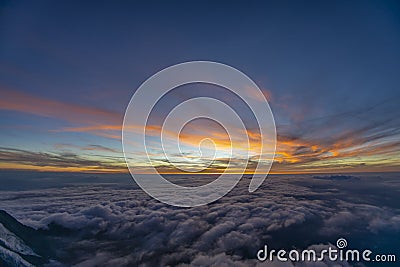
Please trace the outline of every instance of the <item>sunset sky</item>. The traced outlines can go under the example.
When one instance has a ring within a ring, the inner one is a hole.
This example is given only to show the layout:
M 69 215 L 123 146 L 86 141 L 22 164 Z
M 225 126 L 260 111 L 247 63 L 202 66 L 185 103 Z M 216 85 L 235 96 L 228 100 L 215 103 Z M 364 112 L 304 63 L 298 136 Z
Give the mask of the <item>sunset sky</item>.
M 206 60 L 224 63 L 241 70 L 257 83 L 268 100 L 274 115 L 277 131 L 277 147 L 272 173 L 400 171 L 400 3 L 396 1 L 301 1 L 293 2 L 279 1 L 264 3 L 254 1 L 249 3 L 233 1 L 220 2 L 180 1 L 137 3 L 129 1 L 81 3 L 77 1 L 4 1 L 0 6 L 0 169 L 52 171 L 127 172 L 121 145 L 121 130 L 124 113 L 131 97 L 140 84 L 157 72 L 174 64 L 196 60 Z M 225 102 L 238 112 L 245 122 L 251 142 L 250 156 L 259 141 L 253 118 L 247 107 L 232 94 L 219 87 L 202 84 L 193 84 L 178 88 L 161 100 L 154 111 L 146 128 L 148 136 L 152 142 L 151 151 L 155 166 L 163 173 L 177 173 L 161 155 L 162 150 L 157 138 L 163 120 L 170 110 L 183 101 L 193 97 L 210 96 Z M 194 159 L 184 163 L 186 169 L 197 171 L 209 165 L 204 172 L 219 173 L 226 167 L 228 160 L 223 152 L 230 144 L 225 131 L 217 123 L 206 120 L 197 120 L 187 125 L 180 136 L 187 156 Z M 212 152 L 206 159 L 198 160 L 198 143 L 207 137 L 213 140 L 217 148 L 216 161 L 209 162 Z M 141 165 L 143 155 L 129 155 L 138 162 L 136 167 L 146 172 L 147 166 Z M 236 165 L 241 165 L 241 156 L 232 159 Z M 252 170 L 254 162 L 250 161 L 248 172 Z

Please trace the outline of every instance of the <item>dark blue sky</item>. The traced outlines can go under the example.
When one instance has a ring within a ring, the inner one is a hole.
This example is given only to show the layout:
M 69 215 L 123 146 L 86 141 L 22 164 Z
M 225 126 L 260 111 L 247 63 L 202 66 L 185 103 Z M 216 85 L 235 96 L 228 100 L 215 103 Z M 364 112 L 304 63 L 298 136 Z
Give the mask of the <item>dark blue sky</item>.
M 51 163 L 55 156 L 68 159 L 78 168 L 87 168 L 88 164 L 104 163 L 104 169 L 117 167 L 121 163 L 107 158 L 120 156 L 119 131 L 114 128 L 86 130 L 81 128 L 100 124 L 117 126 L 121 124 L 124 111 L 135 89 L 145 80 L 159 70 L 178 63 L 194 60 L 209 60 L 228 64 L 246 73 L 269 95 L 278 130 L 278 153 L 275 168 L 280 171 L 320 170 L 327 166 L 328 170 L 399 170 L 400 96 L 400 3 L 395 1 L 252 1 L 248 3 L 243 1 L 155 1 L 151 2 L 107 1 L 5 1 L 0 6 L 0 58 L 1 122 L 0 145 L 3 151 L 2 166 L 9 168 L 61 168 L 57 162 Z M 34 160 L 38 152 L 45 156 L 41 161 Z

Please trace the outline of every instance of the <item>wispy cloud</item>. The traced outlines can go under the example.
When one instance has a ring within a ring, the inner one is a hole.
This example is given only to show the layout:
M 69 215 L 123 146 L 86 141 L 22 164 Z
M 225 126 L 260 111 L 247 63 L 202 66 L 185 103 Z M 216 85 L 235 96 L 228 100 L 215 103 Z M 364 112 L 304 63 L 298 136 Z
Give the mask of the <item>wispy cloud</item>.
M 72 149 L 76 149 L 84 151 L 95 151 L 106 152 L 117 153 L 121 153 L 121 150 L 119 150 L 104 146 L 96 144 L 90 144 L 86 146 L 77 146 L 77 145 L 61 143 L 62 144 L 55 144 L 54 147 L 55 148 L 59 150 L 61 150 L 66 149 L 64 150 Z
M 277 126 L 278 140 L 275 161 L 272 170 L 276 172 L 307 172 L 337 170 L 345 171 L 360 170 L 381 170 L 385 169 L 398 170 L 400 166 L 399 155 L 400 139 L 400 114 L 395 100 L 389 100 L 370 106 L 342 112 L 331 115 L 308 119 L 298 118 L 290 124 Z M 76 125 L 50 130 L 54 132 L 82 132 L 113 139 L 121 140 L 122 120 L 121 114 L 103 109 L 57 101 L 38 97 L 21 92 L 1 89 L 0 109 L 10 110 L 59 119 Z M 261 137 L 259 131 L 251 129 L 247 130 L 246 134 L 249 138 L 249 150 L 245 144 L 238 131 L 234 129 L 234 136 L 228 136 L 226 131 L 220 127 L 201 120 L 196 123 L 188 124 L 180 134 L 169 130 L 163 130 L 167 140 L 174 140 L 179 136 L 179 141 L 188 146 L 197 149 L 202 140 L 209 137 L 214 143 L 217 150 L 225 150 L 233 147 L 246 150 L 250 157 L 257 157 L 260 147 Z M 89 161 L 76 155 L 29 152 L 9 149 L 7 153 L 2 152 L 3 160 L 10 166 L 15 164 L 40 167 L 62 168 L 117 169 L 105 157 Z M 193 166 L 188 168 L 196 169 L 207 164 L 206 172 L 222 172 L 230 162 L 225 159 L 217 157 L 213 163 L 209 166 L 209 159 L 192 162 Z M 82 147 L 74 147 L 83 151 L 98 151 L 104 153 L 120 153 L 120 151 L 98 144 L 89 144 Z M 145 125 L 146 136 L 159 137 L 161 133 L 161 125 Z M 157 157 L 158 163 L 154 165 L 163 172 L 172 172 L 177 170 L 170 164 Z M 137 125 L 126 125 L 128 131 L 141 133 L 144 127 Z M 249 158 L 250 162 L 247 168 L 248 173 L 255 168 L 256 158 Z M 138 159 L 138 168 L 146 169 Z M 234 158 L 230 161 L 236 164 L 238 159 Z M 162 147 L 156 147 L 159 151 Z
M 34 152 L 25 150 L 2 147 L 0 147 L 0 166 L 5 169 L 28 169 L 46 171 L 82 171 L 105 172 L 126 171 L 122 158 L 106 159 L 102 157 L 98 158 L 93 158 L 81 156 L 70 152 L 55 153 L 45 152 Z
M 294 169 L 298 171 L 321 168 L 325 169 L 344 168 L 348 170 L 355 169 L 370 170 L 374 168 L 381 170 L 390 166 L 395 169 L 400 167 L 399 152 L 400 125 L 399 112 L 394 101 L 386 101 L 373 106 L 340 113 L 334 115 L 305 120 L 300 123 L 287 126 L 278 126 L 278 146 L 276 160 L 279 163 L 274 165 L 275 169 L 283 170 Z M 375 163 L 378 158 L 381 165 Z
M 101 124 L 118 124 L 122 123 L 122 114 L 104 109 L 93 107 L 75 104 L 39 97 L 19 91 L 0 88 L 1 97 L 0 100 L 0 109 L 22 112 L 46 117 L 50 117 L 64 120 L 69 122 L 92 125 Z

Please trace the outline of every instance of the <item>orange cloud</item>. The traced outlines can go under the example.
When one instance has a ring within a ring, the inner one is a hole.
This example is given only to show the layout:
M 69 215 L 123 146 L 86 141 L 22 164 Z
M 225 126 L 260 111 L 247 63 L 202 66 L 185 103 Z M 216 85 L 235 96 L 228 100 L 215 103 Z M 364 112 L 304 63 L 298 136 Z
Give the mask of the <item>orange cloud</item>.
M 255 88 L 251 88 L 249 87 L 245 89 L 247 93 L 248 94 L 254 99 L 258 101 L 264 101 L 261 97 L 260 99 L 260 94 L 258 92 L 259 90 Z M 261 89 L 261 92 L 264 96 L 267 101 L 272 101 L 272 92 L 269 90 L 265 89 Z
M 392 170 L 399 170 L 398 149 L 400 143 L 394 139 L 383 140 L 385 136 L 380 133 L 364 135 L 360 132 L 355 131 L 342 133 L 322 141 L 311 135 L 307 138 L 287 137 L 278 134 L 278 140 L 274 167 L 273 172 L 319 172 L 333 170 L 381 170 L 385 167 Z M 76 124 L 76 127 L 66 127 L 53 131 L 60 132 L 85 132 L 108 138 L 121 139 L 122 121 L 122 114 L 104 109 L 63 102 L 39 97 L 22 92 L 4 89 L 0 89 L 1 96 L 0 101 L 0 109 L 16 111 L 64 120 Z M 198 146 L 201 141 L 206 138 L 212 139 L 218 149 L 226 149 L 232 146 L 239 149 L 246 148 L 242 140 L 233 136 L 232 141 L 224 130 L 192 124 L 179 134 L 180 141 L 188 145 Z M 60 170 L 103 171 L 108 169 L 115 172 L 115 166 L 90 166 L 86 165 L 80 166 L 42 166 L 20 163 L 16 161 L 1 165 L 5 168 L 27 168 L 41 170 Z M 256 154 L 260 150 L 261 137 L 258 131 L 247 130 L 250 144 L 249 152 Z M 149 124 L 146 128 L 146 135 L 153 136 L 159 136 L 161 132 L 161 126 Z M 140 133 L 143 129 L 143 126 L 128 125 L 128 130 Z M 223 162 L 218 165 L 214 165 L 210 168 L 216 172 L 225 167 Z M 175 138 L 178 133 L 170 131 L 165 131 L 166 138 Z M 393 160 L 385 159 L 387 155 L 394 155 Z M 362 158 L 362 161 L 355 159 Z M 382 156 L 377 160 L 377 156 Z
M 42 98 L 29 94 L 23 92 L 1 88 L 0 91 L 1 95 L 0 102 L 0 109 L 9 110 L 33 114 L 46 117 L 56 118 L 75 123 L 92 124 L 102 124 L 106 123 L 113 124 L 117 124 L 122 122 L 122 115 L 119 113 L 99 108 L 92 107 L 62 102 L 60 101 Z

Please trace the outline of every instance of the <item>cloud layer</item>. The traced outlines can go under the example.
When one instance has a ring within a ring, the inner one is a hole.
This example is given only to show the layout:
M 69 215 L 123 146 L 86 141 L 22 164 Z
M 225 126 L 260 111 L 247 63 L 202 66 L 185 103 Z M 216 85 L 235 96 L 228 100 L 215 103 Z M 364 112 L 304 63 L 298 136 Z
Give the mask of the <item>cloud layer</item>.
M 209 205 L 190 209 L 174 208 L 151 199 L 135 186 L 129 189 L 125 184 L 85 184 L 85 178 L 79 183 L 61 188 L 23 191 L 3 191 L 1 197 L 1 207 L 28 225 L 53 231 L 55 226 L 61 226 L 71 232 L 60 241 L 57 248 L 60 256 L 57 260 L 68 265 L 85 266 L 94 266 L 98 264 L 116 264 L 120 266 L 136 265 L 147 266 L 185 265 L 200 266 L 253 266 L 260 264 L 256 258 L 256 252 L 266 244 L 271 248 L 304 249 L 310 246 L 318 246 L 334 244 L 339 237 L 345 237 L 353 247 L 373 247 L 377 250 L 385 251 L 398 245 L 398 240 L 393 237 L 400 232 L 400 211 L 397 204 L 400 200 L 396 190 L 400 189 L 396 176 L 374 177 L 348 177 L 348 179 L 325 178 L 308 176 L 274 176 L 257 191 L 251 195 L 247 193 L 248 180 L 244 179 L 233 191 L 219 201 Z M 266 266 L 305 266 L 297 263 L 280 264 L 273 261 Z M 186 177 L 186 183 L 196 184 L 195 177 Z M 332 266 L 333 263 L 326 262 L 325 266 Z M 375 193 L 374 197 L 370 197 L 371 191 Z M 347 267 L 347 263 L 337 263 Z M 360 186 L 360 178 L 364 182 Z

